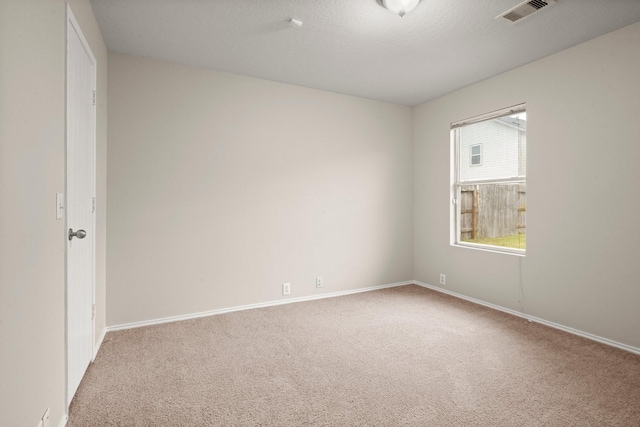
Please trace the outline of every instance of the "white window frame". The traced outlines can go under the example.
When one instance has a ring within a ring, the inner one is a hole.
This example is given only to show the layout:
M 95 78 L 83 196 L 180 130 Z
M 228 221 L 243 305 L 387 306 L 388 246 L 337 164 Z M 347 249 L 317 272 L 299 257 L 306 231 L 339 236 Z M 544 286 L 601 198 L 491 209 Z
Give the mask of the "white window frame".
M 526 112 L 526 103 L 522 103 L 517 105 L 478 116 L 457 122 L 451 123 L 450 132 L 452 168 L 450 189 L 452 202 L 451 211 L 451 239 L 450 243 L 452 246 L 520 256 L 525 256 L 527 249 L 520 249 L 498 246 L 465 242 L 461 240 L 461 231 L 460 216 L 461 203 L 457 203 L 461 198 L 461 186 L 466 185 L 496 183 L 526 183 L 526 176 L 518 176 L 496 179 L 467 180 L 463 181 L 459 179 L 460 175 L 460 162 L 459 133 L 457 130 L 467 125 L 495 119 L 501 117 Z

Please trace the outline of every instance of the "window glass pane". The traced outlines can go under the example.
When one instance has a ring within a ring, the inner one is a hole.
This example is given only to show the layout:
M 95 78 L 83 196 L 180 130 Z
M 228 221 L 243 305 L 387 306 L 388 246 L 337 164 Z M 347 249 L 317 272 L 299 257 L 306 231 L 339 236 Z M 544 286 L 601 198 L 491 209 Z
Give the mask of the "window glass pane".
M 459 181 L 512 178 L 526 175 L 526 112 L 513 115 L 501 117 L 467 125 L 458 129 L 459 135 L 459 153 L 467 153 L 472 152 L 472 156 L 464 155 L 459 156 Z M 480 145 L 482 145 L 481 157 L 474 154 L 480 154 Z M 470 167 L 481 163 L 482 166 Z
M 452 188 L 456 197 L 455 212 L 456 243 L 478 245 L 496 250 L 525 252 L 526 246 L 526 112 L 512 113 L 503 111 L 503 116 L 487 119 L 487 115 L 452 125 L 452 138 L 454 142 L 456 161 L 456 180 Z
M 485 183 L 487 184 L 460 185 L 460 240 L 463 242 L 504 247 L 524 250 L 526 246 L 526 183 Z

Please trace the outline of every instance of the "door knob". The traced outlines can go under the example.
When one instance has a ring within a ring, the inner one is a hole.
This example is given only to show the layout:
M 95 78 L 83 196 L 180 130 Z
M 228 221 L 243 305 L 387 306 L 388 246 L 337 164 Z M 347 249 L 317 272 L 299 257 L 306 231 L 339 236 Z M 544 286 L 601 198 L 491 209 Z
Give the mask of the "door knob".
M 83 239 L 86 235 L 86 231 L 81 229 L 75 232 L 70 228 L 68 234 L 68 239 L 71 241 L 73 237 L 75 237 L 79 239 Z

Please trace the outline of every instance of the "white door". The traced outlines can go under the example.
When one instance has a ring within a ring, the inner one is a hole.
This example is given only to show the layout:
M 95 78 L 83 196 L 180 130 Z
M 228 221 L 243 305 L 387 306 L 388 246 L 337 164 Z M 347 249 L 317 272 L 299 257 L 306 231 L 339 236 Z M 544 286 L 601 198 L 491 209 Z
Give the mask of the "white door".
M 94 334 L 94 307 L 95 197 L 95 107 L 96 61 L 70 8 L 67 7 L 67 159 L 66 180 L 67 210 L 66 215 L 67 231 L 66 235 L 67 253 L 67 288 L 66 295 L 67 317 L 66 321 L 67 347 L 67 406 L 69 405 L 93 356 Z

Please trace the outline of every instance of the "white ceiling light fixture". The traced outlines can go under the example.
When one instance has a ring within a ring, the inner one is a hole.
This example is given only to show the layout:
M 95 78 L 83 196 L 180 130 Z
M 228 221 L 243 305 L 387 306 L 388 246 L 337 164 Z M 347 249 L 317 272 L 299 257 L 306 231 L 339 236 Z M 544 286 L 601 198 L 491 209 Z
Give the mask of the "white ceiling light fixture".
M 383 6 L 393 13 L 398 15 L 401 17 L 405 16 L 405 14 L 412 11 L 418 4 L 421 0 L 382 0 Z

